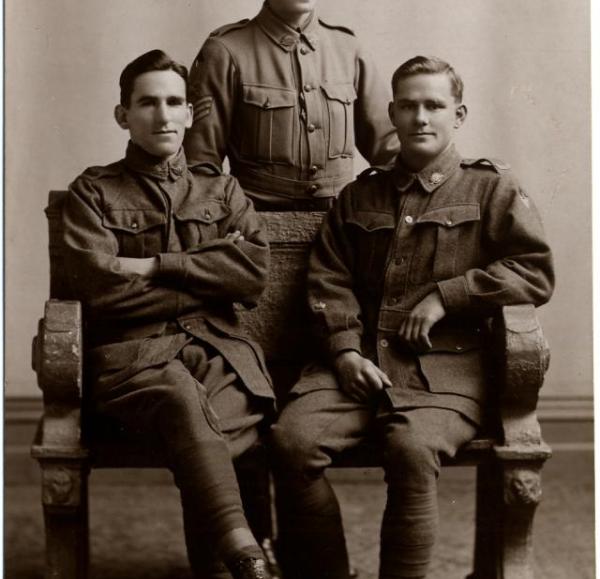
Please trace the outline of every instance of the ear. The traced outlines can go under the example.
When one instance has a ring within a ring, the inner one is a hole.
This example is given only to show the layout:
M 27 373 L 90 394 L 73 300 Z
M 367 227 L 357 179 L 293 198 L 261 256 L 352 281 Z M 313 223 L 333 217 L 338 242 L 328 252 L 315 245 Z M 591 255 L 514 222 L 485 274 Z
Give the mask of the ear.
M 115 107 L 114 112 L 114 117 L 118 125 L 123 129 L 127 130 L 129 127 L 127 117 L 127 109 L 120 104 Z
M 467 116 L 467 112 L 468 112 L 467 108 L 463 103 L 456 108 L 455 115 L 455 119 L 454 128 L 457 129 L 461 127 L 464 122 Z
M 193 122 L 193 106 L 191 103 L 187 103 L 187 117 L 185 123 L 185 128 L 188 129 L 192 126 Z
M 394 112 L 393 106 L 394 108 L 394 103 L 392 100 L 388 105 L 388 115 L 390 120 L 393 126 L 394 125 L 395 126 Z

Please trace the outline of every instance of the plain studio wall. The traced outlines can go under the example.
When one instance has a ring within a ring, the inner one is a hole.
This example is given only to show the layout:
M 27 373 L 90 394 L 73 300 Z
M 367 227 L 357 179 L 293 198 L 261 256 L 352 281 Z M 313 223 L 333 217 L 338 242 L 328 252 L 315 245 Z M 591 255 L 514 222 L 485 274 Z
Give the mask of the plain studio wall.
M 592 395 L 592 345 L 589 2 L 581 0 L 336 0 L 320 0 L 319 11 L 324 21 L 351 27 L 379 63 L 381 73 L 387 80 L 400 63 L 416 54 L 437 55 L 451 62 L 463 77 L 469 116 L 457 139 L 463 156 L 492 156 L 509 163 L 541 211 L 556 260 L 557 286 L 553 300 L 538 311 L 552 350 L 552 360 L 543 394 L 547 397 L 586 398 Z M 49 189 L 63 189 L 88 165 L 109 163 L 123 156 L 127 135 L 114 123 L 112 110 L 118 99 L 118 76 L 124 65 L 146 50 L 160 47 L 189 66 L 207 35 L 217 26 L 255 15 L 261 5 L 260 0 L 22 0 L 7 0 L 5 7 L 6 76 L 5 219 L 5 371 L 7 396 L 39 396 L 30 364 L 31 341 L 48 295 L 47 227 L 43 211 Z M 356 172 L 365 167 L 363 160 L 357 160 Z

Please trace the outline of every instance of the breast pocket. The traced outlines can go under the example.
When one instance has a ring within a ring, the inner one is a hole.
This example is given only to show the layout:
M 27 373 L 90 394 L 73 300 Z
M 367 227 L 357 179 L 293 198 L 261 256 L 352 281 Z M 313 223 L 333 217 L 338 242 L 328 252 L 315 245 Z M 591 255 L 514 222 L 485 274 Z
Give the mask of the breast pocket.
M 414 226 L 418 236 L 415 252 L 411 266 L 411 281 L 415 283 L 422 283 L 447 279 L 459 274 L 457 266 L 460 255 L 461 249 L 472 245 L 473 229 L 479 227 L 480 217 L 480 209 L 479 204 L 465 204 L 436 208 L 426 212 L 417 219 Z
M 369 211 L 356 211 L 347 222 L 350 229 L 350 238 L 354 240 L 352 251 L 355 257 L 355 273 L 357 283 L 362 283 L 375 292 L 383 278 L 386 259 L 389 245 L 393 236 L 395 225 L 395 219 L 392 213 Z
M 296 120 L 296 115 L 297 92 L 292 89 L 260 86 L 244 84 L 243 89 L 243 94 L 241 140 L 241 155 L 252 160 L 272 163 L 293 164 L 295 156 L 294 147 L 297 139 Z
M 229 216 L 231 212 L 230 207 L 218 200 L 210 200 L 199 204 L 192 204 L 179 208 L 175 213 L 175 224 L 180 241 L 184 250 L 191 249 L 205 241 L 218 238 L 223 236 L 224 232 L 220 231 L 220 225 L 223 219 Z
M 344 84 L 331 84 L 323 85 L 322 88 L 326 100 L 328 115 L 328 136 L 329 146 L 328 150 L 329 158 L 336 158 L 344 156 L 351 157 L 354 155 L 354 105 L 357 96 L 354 86 L 349 83 Z
M 166 222 L 166 217 L 161 211 L 133 209 L 112 209 L 105 212 L 103 216 L 103 226 L 112 231 L 119 243 L 119 256 L 139 258 L 152 257 L 161 252 L 163 243 L 163 235 Z

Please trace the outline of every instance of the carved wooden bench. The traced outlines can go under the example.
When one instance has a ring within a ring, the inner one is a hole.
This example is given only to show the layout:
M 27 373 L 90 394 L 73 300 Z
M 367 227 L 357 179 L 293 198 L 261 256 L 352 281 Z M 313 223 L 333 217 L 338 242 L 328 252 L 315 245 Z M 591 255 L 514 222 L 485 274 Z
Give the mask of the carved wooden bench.
M 87 479 L 91 468 L 141 467 L 164 466 L 162 459 L 137 441 L 110 438 L 87 414 L 81 312 L 79 302 L 71 300 L 62 275 L 62 258 L 59 240 L 61 207 L 65 192 L 50 192 L 48 209 L 50 252 L 50 297 L 33 344 L 33 364 L 44 399 L 44 411 L 32 449 L 32 456 L 39 461 L 42 473 L 42 497 L 46 535 L 46 578 L 81 579 L 87 577 L 89 562 Z M 495 362 L 490 375 L 490 389 L 498 394 L 489 408 L 488 426 L 481 436 L 464 447 L 448 465 L 477 465 L 476 524 L 473 573 L 471 579 L 532 579 L 532 522 L 541 495 L 540 470 L 551 452 L 542 439 L 535 408 L 550 356 L 532 305 L 505 306 L 489 324 Z M 321 221 L 323 213 L 263 213 L 272 249 L 272 269 L 269 287 L 255 310 L 239 311 L 248 332 L 262 344 L 279 390 L 285 391 L 304 359 L 308 359 L 312 342 L 307 327 L 303 281 L 308 249 Z M 243 495 L 254 500 L 249 518 L 258 538 L 271 536 L 267 470 L 255 468 L 266 460 L 260 448 L 241 457 L 236 466 Z M 367 444 L 337 458 L 335 467 L 380 467 L 378 454 Z

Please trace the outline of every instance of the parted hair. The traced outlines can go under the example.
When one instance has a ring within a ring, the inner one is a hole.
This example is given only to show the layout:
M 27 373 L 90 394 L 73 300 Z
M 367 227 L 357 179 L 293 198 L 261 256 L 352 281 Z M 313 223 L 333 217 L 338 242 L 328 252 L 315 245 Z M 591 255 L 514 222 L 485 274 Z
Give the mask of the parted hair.
M 158 49 L 154 49 L 141 55 L 128 64 L 123 70 L 120 76 L 119 82 L 120 88 L 120 102 L 122 106 L 129 107 L 131 96 L 133 92 L 136 78 L 141 75 L 148 72 L 157 71 L 172 70 L 184 79 L 187 87 L 188 75 L 188 71 L 185 66 L 175 61 L 163 51 Z
M 462 80 L 450 64 L 437 57 L 415 56 L 405 62 L 397 68 L 392 77 L 392 91 L 395 93 L 397 85 L 401 79 L 419 74 L 438 74 L 440 73 L 447 74 L 451 82 L 452 93 L 458 103 L 462 103 L 464 85 Z

